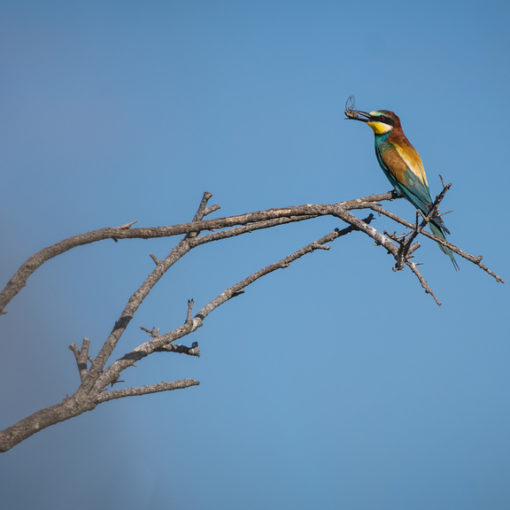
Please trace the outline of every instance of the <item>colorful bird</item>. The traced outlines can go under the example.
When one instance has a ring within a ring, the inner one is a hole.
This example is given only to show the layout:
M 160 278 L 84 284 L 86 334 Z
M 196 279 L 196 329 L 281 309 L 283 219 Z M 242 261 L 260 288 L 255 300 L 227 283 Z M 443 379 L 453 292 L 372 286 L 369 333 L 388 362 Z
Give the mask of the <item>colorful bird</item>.
M 350 119 L 366 122 L 374 132 L 375 138 L 375 150 L 378 161 L 383 171 L 397 193 L 408 200 L 425 215 L 428 214 L 433 204 L 423 164 L 420 157 L 403 132 L 399 117 L 394 113 L 387 110 L 378 110 L 367 113 L 362 111 L 346 109 L 346 116 Z M 432 233 L 441 239 L 445 239 L 444 232 L 448 232 L 440 216 L 435 216 L 429 223 Z M 451 250 L 445 246 L 439 244 L 440 249 L 449 256 L 456 270 L 458 270 L 458 265 Z

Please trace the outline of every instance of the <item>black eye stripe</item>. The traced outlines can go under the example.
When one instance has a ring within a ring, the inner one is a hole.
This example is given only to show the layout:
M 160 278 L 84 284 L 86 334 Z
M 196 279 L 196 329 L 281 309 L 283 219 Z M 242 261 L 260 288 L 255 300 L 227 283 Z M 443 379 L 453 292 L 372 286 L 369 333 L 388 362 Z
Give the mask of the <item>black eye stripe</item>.
M 391 118 L 386 116 L 378 116 L 377 120 L 386 124 L 393 126 L 395 125 L 395 121 Z

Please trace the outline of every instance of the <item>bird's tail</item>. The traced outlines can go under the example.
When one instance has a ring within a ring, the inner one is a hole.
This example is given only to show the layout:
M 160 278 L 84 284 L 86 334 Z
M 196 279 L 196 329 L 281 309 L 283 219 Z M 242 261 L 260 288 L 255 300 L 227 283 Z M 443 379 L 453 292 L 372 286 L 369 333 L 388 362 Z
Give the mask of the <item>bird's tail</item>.
M 459 267 L 454 257 L 452 250 L 445 246 L 439 243 L 439 248 L 447 255 L 448 255 L 451 260 L 455 270 L 459 270 Z M 429 222 L 430 228 L 433 234 L 438 237 L 442 239 L 446 240 L 445 236 L 441 227 L 436 225 L 433 221 Z

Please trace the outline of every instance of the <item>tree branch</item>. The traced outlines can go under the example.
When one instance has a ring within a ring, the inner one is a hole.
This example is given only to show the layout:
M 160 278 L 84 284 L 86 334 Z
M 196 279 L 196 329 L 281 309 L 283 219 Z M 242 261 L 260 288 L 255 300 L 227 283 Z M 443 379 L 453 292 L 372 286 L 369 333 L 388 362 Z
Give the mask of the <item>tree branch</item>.
M 137 396 L 160 392 L 187 388 L 191 386 L 195 386 L 200 384 L 200 381 L 189 378 L 171 382 L 163 382 L 155 384 L 138 387 L 128 388 L 103 393 L 97 396 L 96 401 L 98 404 L 112 400 L 132 396 Z
M 401 242 L 399 251 L 395 267 L 397 271 L 403 269 L 404 264 L 410 253 L 410 249 L 415 238 L 422 232 L 424 228 L 433 218 L 437 216 L 438 208 L 446 193 L 450 188 L 452 184 L 444 184 L 441 177 L 443 185 L 443 189 L 437 196 L 428 213 L 423 219 L 419 226 L 418 223 L 419 212 L 417 209 L 417 218 L 415 227 L 411 233 L 408 240 L 404 242 Z M 432 295 L 438 304 L 439 303 L 433 294 Z M 443 226 L 444 230 L 447 231 L 446 227 Z
M 453 244 L 426 231 L 427 230 L 422 230 L 420 234 L 442 245 L 447 247 L 460 256 L 479 267 L 500 283 L 504 284 L 505 280 L 494 272 L 488 267 L 481 263 L 483 256 L 476 256 L 472 255 Z M 380 205 L 372 204 L 367 204 L 368 208 L 393 220 L 398 223 L 405 226 L 410 229 L 414 229 L 415 225 L 384 209 Z
M 154 352 L 173 352 L 185 354 L 200 357 L 200 350 L 197 342 L 193 342 L 191 347 L 183 346 L 185 345 L 166 344 L 161 347 L 154 349 L 153 353 Z M 144 327 L 140 327 L 141 330 L 144 331 L 150 335 L 153 340 L 161 336 L 159 328 L 153 328 L 150 330 Z M 188 300 L 188 311 L 185 323 L 190 323 L 192 319 L 191 315 L 192 311 L 193 300 Z
M 405 261 L 406 265 L 408 266 L 418 279 L 422 287 L 425 291 L 425 293 L 430 294 L 438 306 L 441 306 L 442 303 L 441 303 L 433 292 L 428 285 L 426 281 L 417 268 L 416 264 L 408 260 Z
M 310 243 L 293 253 L 282 259 L 259 270 L 225 290 L 214 299 L 202 308 L 194 317 L 202 321 L 216 308 L 238 294 L 248 286 L 260 278 L 276 270 L 286 268 L 293 262 L 303 256 L 316 250 L 325 248 L 323 245 L 331 242 L 338 238 L 359 229 L 352 225 L 341 230 L 336 229 L 333 231 L 317 240 Z M 360 224 L 367 225 L 374 219 L 373 214 L 363 220 L 358 220 Z
M 203 218 L 218 209 L 218 205 L 206 206 L 212 195 L 205 191 L 192 221 L 186 224 L 145 229 L 132 229 L 133 222 L 117 227 L 95 231 L 70 238 L 42 250 L 28 259 L 13 276 L 0 295 L 0 312 L 26 283 L 27 278 L 45 261 L 74 247 L 105 239 L 164 237 L 180 234 L 185 235 L 163 260 L 151 254 L 155 266 L 142 284 L 132 295 L 95 358 L 89 357 L 90 341 L 85 337 L 80 348 L 73 344 L 70 348 L 74 355 L 81 383 L 77 391 L 54 406 L 38 411 L 0 432 L 0 451 L 6 451 L 36 432 L 95 408 L 98 404 L 119 398 L 184 388 L 199 384 L 195 379 L 188 379 L 106 392 L 107 387 L 118 382 L 121 373 L 136 362 L 154 353 L 171 352 L 200 356 L 200 351 L 196 342 L 189 347 L 173 343 L 198 329 L 209 314 L 224 303 L 241 294 L 251 284 L 274 271 L 285 268 L 306 254 L 329 249 L 328 244 L 340 237 L 357 230 L 370 237 L 390 254 L 413 272 L 423 289 L 440 305 L 439 301 L 410 257 L 420 244 L 411 242 L 420 234 L 429 237 L 474 263 L 502 282 L 501 278 L 481 264 L 481 257 L 472 257 L 455 246 L 424 231 L 425 219 L 421 226 L 415 226 L 381 208 L 379 201 L 395 199 L 394 193 L 373 195 L 359 199 L 332 204 L 305 205 L 260 211 L 236 216 L 207 220 Z M 142 328 L 151 338 L 106 367 L 123 333 L 144 300 L 164 274 L 179 260 L 194 248 L 203 244 L 297 221 L 301 221 L 325 215 L 336 217 L 349 224 L 345 229 L 333 231 L 272 264 L 258 270 L 226 289 L 205 305 L 193 316 L 193 300 L 188 301 L 186 317 L 183 324 L 161 336 L 159 329 Z M 403 238 L 381 233 L 370 224 L 374 217 L 372 213 L 362 221 L 349 211 L 368 208 L 385 215 L 413 230 L 407 249 L 402 249 Z M 204 234 L 200 232 L 215 229 L 220 230 Z
M 115 324 L 112 331 L 92 364 L 88 386 L 90 389 L 95 384 L 108 359 L 138 308 L 149 293 L 163 275 L 181 258 L 193 248 L 193 236 L 199 232 L 190 232 L 174 247 L 166 258 L 158 263 L 154 269 L 138 289 L 130 298 L 120 317 Z M 207 203 L 212 196 L 211 192 L 205 191 L 197 211 L 193 219 L 195 223 L 201 221 L 206 213 L 206 207 Z M 212 208 L 209 210 L 216 210 Z
M 0 432 L 0 451 L 6 451 L 33 434 L 56 423 L 69 419 L 95 407 L 99 404 L 116 398 L 181 388 L 199 384 L 196 380 L 190 379 L 141 387 L 104 392 L 105 387 L 116 382 L 121 372 L 136 362 L 154 352 L 173 351 L 172 342 L 194 331 L 202 325 L 204 318 L 219 306 L 240 293 L 243 289 L 263 276 L 279 269 L 287 267 L 295 260 L 322 247 L 327 243 L 358 229 L 352 225 L 342 230 L 336 230 L 302 248 L 281 260 L 258 271 L 224 291 L 204 307 L 190 321 L 188 315 L 184 324 L 165 335 L 161 335 L 155 330 L 147 330 L 153 337 L 110 365 L 106 370 L 102 370 L 104 352 L 109 352 L 107 359 L 114 347 L 111 342 L 112 334 L 120 330 L 115 328 L 106 341 L 97 357 L 93 360 L 91 369 L 85 374 L 82 383 L 76 393 L 54 406 L 37 412 Z M 372 215 L 366 221 L 372 221 Z M 78 349 L 71 348 L 74 353 Z M 179 351 L 179 345 L 174 349 Z M 185 238 L 181 242 L 190 240 Z
M 233 216 L 202 221 L 203 217 L 217 210 L 219 206 L 215 205 L 208 208 L 204 208 L 202 217 L 195 216 L 194 221 L 189 223 L 167 226 L 136 228 L 130 228 L 136 222 L 132 222 L 116 227 L 108 227 L 73 236 L 43 249 L 28 258 L 14 274 L 0 293 L 0 313 L 2 313 L 7 305 L 12 299 L 25 285 L 31 274 L 47 261 L 73 248 L 107 239 L 146 239 L 168 237 L 183 234 L 197 233 L 204 230 L 214 230 L 271 219 L 284 218 L 292 215 L 295 219 L 289 221 L 298 221 L 297 216 L 309 216 L 313 217 L 330 214 L 331 208 L 339 205 L 347 209 L 353 209 L 366 208 L 367 203 L 377 202 L 394 199 L 393 193 L 385 193 L 372 195 L 359 199 L 332 204 L 307 205 L 265 210 Z
M 87 338 L 83 339 L 81 350 L 75 344 L 71 344 L 69 347 L 75 356 L 75 358 L 81 381 L 83 383 L 87 374 L 87 364 L 89 356 L 88 356 L 90 344 L 90 340 Z
M 341 230 L 336 230 L 318 240 L 308 244 L 296 252 L 275 263 L 257 271 L 241 281 L 225 290 L 200 310 L 191 321 L 187 320 L 184 324 L 165 334 L 155 336 L 150 340 L 141 344 L 121 358 L 112 363 L 95 382 L 94 390 L 101 392 L 107 385 L 116 380 L 125 369 L 149 355 L 162 350 L 170 350 L 167 346 L 201 327 L 206 316 L 219 306 L 240 293 L 248 286 L 263 276 L 278 269 L 287 267 L 295 260 L 318 249 L 323 245 L 351 232 L 358 229 L 351 226 Z M 364 220 L 358 220 L 362 225 L 373 220 L 373 214 Z
M 193 342 L 190 347 L 183 345 L 167 344 L 154 350 L 153 352 L 173 352 L 193 356 L 200 357 L 200 350 L 198 346 L 198 342 Z

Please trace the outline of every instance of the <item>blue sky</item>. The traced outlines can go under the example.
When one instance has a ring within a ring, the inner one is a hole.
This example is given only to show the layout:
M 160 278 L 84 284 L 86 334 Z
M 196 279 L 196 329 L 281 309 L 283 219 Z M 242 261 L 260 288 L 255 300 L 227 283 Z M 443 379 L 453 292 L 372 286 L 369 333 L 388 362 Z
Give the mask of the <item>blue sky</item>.
M 433 193 L 439 192 L 439 173 L 454 184 L 444 203 L 452 240 L 508 279 L 509 228 L 505 219 L 510 179 L 508 169 L 509 8 L 507 2 L 170 2 L 3 2 L 0 6 L 0 160 L 3 184 L 0 189 L 1 286 L 29 255 L 48 244 L 77 233 L 136 220 L 143 226 L 188 222 L 204 190 L 211 190 L 224 215 L 289 205 L 334 202 L 390 190 L 373 154 L 373 137 L 367 126 L 342 120 L 345 99 L 354 93 L 360 110 L 393 109 L 401 118 L 404 129 L 423 159 Z M 509 290 L 463 260 L 458 274 L 437 248 L 425 240 L 418 256 L 423 272 L 444 305 L 439 309 L 408 272 L 393 273 L 391 259 L 368 239 L 356 233 L 256 283 L 243 295 L 214 312 L 193 338 L 201 346 L 201 359 L 169 355 L 147 360 L 123 374 L 128 386 L 192 377 L 202 384 L 187 390 L 117 401 L 37 434 L 0 457 L 1 498 L 9 509 L 169 508 L 190 509 L 505 509 L 510 507 Z M 93 352 L 101 345 L 128 298 L 152 268 L 149 251 L 164 257 L 176 240 L 102 242 L 69 252 L 40 268 L 0 320 L 1 425 L 7 426 L 37 409 L 56 403 L 77 387 L 78 379 L 69 345 L 89 336 Z M 138 326 L 172 328 L 182 323 L 190 296 L 200 307 L 229 285 L 342 224 L 325 218 L 202 247 L 183 260 L 161 281 L 139 311 L 115 354 L 120 355 L 145 339 Z M 412 220 L 412 206 L 398 200 L 387 207 Z M 395 229 L 383 217 L 374 226 Z

